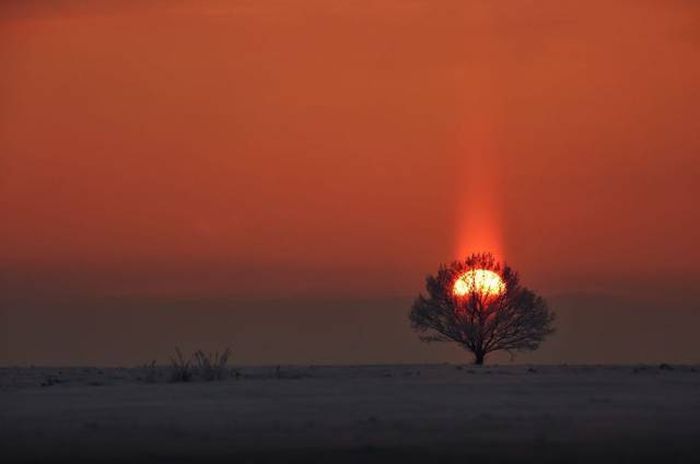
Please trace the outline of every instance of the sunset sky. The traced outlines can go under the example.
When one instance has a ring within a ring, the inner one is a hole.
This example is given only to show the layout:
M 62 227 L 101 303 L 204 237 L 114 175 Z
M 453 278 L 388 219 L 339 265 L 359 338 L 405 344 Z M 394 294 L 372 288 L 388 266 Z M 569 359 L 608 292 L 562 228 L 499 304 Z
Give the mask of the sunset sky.
M 557 337 L 520 361 L 583 362 L 700 361 L 700 347 L 692 327 L 700 326 L 700 214 L 700 3 L 692 1 L 394 1 L 163 1 L 11 0 L 0 3 L 0 261 L 1 363 L 133 363 L 166 358 L 174 346 L 214 348 L 231 345 L 240 363 L 409 362 L 469 360 L 459 349 L 421 344 L 411 332 L 406 317 L 412 298 L 422 290 L 424 277 L 443 262 L 491 249 L 519 270 L 525 284 L 543 293 L 559 314 Z

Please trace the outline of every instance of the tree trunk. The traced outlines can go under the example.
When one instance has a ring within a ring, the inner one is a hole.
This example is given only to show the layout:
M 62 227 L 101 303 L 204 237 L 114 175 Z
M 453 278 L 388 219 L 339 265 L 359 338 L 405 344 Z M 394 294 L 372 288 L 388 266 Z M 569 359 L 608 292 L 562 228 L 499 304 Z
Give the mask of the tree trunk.
M 474 353 L 475 358 L 474 360 L 474 364 L 477 365 L 483 365 L 485 356 L 483 353 L 477 353 Z

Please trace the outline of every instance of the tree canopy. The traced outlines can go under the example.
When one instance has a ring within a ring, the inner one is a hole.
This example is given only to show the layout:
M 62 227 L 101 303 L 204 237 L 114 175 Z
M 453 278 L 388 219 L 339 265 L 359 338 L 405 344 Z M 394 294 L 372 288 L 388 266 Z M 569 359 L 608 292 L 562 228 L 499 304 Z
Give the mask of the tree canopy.
M 518 273 L 508 266 L 499 263 L 491 253 L 477 253 L 461 261 L 455 261 L 448 265 L 441 265 L 435 275 L 429 275 L 426 279 L 426 293 L 418 296 L 414 302 L 409 316 L 412 328 L 418 332 L 421 339 L 428 342 L 454 342 L 473 353 L 475 364 L 483 364 L 486 354 L 497 351 L 505 351 L 510 353 L 535 350 L 546 337 L 554 332 L 553 324 L 554 315 L 543 298 L 531 290 L 521 285 Z M 498 287 L 480 278 L 480 274 L 473 271 L 489 271 L 501 278 Z M 455 286 L 462 279 L 461 286 Z

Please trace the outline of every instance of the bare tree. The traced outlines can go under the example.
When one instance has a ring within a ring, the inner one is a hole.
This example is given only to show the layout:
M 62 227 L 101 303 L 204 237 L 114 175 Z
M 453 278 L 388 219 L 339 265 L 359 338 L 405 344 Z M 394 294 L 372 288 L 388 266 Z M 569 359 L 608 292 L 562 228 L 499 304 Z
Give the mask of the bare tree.
M 544 339 L 553 332 L 554 315 L 543 298 L 521 285 L 518 273 L 497 261 L 491 253 L 472 254 L 465 261 L 456 261 L 448 265 L 441 265 L 437 273 L 426 278 L 427 295 L 420 294 L 414 302 L 409 316 L 412 328 L 418 332 L 423 341 L 455 342 L 473 354 L 475 364 L 483 364 L 486 354 L 501 350 L 511 353 L 535 350 Z M 493 281 L 483 280 L 480 275 L 491 276 Z

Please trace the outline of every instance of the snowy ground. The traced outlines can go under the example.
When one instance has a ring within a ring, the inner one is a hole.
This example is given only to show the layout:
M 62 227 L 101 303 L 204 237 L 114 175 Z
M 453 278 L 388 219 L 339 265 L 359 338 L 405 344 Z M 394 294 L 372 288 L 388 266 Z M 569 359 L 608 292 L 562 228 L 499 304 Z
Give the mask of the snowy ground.
M 275 367 L 241 368 L 238 377 L 216 382 L 168 383 L 168 369 L 26 368 L 0 368 L 0 445 L 4 462 L 90 462 L 99 461 L 122 462 L 465 462 L 471 459 L 480 462 L 525 461 L 558 462 L 700 462 L 700 366 L 611 366 L 589 367 L 559 366 L 484 366 L 429 365 L 423 366 L 282 367 L 277 375 Z

